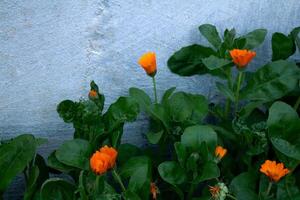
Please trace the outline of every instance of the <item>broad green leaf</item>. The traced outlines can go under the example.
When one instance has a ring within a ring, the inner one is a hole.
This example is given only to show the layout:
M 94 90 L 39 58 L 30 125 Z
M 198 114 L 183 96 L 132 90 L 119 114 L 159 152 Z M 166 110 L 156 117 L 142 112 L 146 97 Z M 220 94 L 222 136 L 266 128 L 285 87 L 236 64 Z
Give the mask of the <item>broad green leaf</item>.
M 162 98 L 161 103 L 164 105 L 167 103 L 169 98 L 173 93 L 176 89 L 176 87 L 171 87 L 173 88 L 168 88 L 170 89 L 166 90 Z
M 131 157 L 140 155 L 142 150 L 136 146 L 131 144 L 121 144 L 118 149 L 118 160 L 117 158 L 118 163 L 122 164 L 121 165 L 126 163 Z
M 218 89 L 225 97 L 230 99 L 231 101 L 235 101 L 235 97 L 234 93 L 231 89 L 230 90 L 228 86 L 223 84 L 219 82 L 216 82 L 216 85 Z
M 129 190 L 128 190 L 122 194 L 125 200 L 141 200 L 141 198 L 135 193 Z
M 66 165 L 74 167 L 85 170 L 89 170 L 89 161 L 92 151 L 91 153 L 92 150 L 88 141 L 80 139 L 73 139 L 75 140 L 70 140 L 63 143 L 57 150 L 55 154 L 57 160 L 61 162 Z
M 195 183 L 199 183 L 203 181 L 209 180 L 214 178 L 218 178 L 220 175 L 220 171 L 216 163 L 214 162 L 206 162 L 203 167 L 201 171 L 201 173 L 194 181 Z
M 272 35 L 272 59 L 273 61 L 282 59 L 286 59 L 295 53 L 296 48 L 292 37 L 287 36 L 281 33 L 280 33 L 277 32 Z
M 282 200 L 291 200 L 291 199 L 295 200 L 299 200 L 300 198 L 300 193 L 299 189 L 296 184 L 295 177 L 293 176 L 286 176 L 283 180 L 278 183 L 277 186 L 276 198 Z
M 269 102 L 280 98 L 287 94 L 296 88 L 298 84 L 299 80 L 300 70 L 294 62 L 282 60 L 269 63 L 265 65 L 259 69 L 253 74 L 245 88 L 241 92 L 241 96 L 240 94 L 241 99 L 246 99 L 254 101 Z
M 296 45 L 297 45 L 299 52 L 300 50 L 300 27 L 297 27 L 293 29 L 290 34 L 292 38 L 293 38 Z
M 208 72 L 208 70 L 204 65 L 202 62 L 202 58 L 205 58 L 216 54 L 214 50 L 208 47 L 203 46 L 195 44 L 190 46 L 184 47 L 178 51 L 173 54 L 169 59 L 167 63 L 169 68 L 172 72 L 182 76 L 190 76 L 198 74 L 204 74 Z
M 146 135 L 147 139 L 149 142 L 149 143 L 154 144 L 158 144 L 163 135 L 164 131 L 163 130 L 156 133 L 150 132 L 149 131 Z
M 262 44 L 264 40 L 267 33 L 267 30 L 265 29 L 257 29 L 241 37 L 242 38 L 246 39 L 246 40 L 245 44 L 243 48 L 246 49 L 253 49 L 257 47 L 261 44 Z
M 48 166 L 52 168 L 61 172 L 68 173 L 73 170 L 75 169 L 75 168 L 64 164 L 57 159 L 55 153 L 56 155 L 56 151 L 53 151 L 49 156 L 47 160 L 47 162 Z
M 138 88 L 130 88 L 129 91 L 130 96 L 134 98 L 139 104 L 141 109 L 146 110 L 151 104 L 151 98 L 142 90 Z
M 162 179 L 167 182 L 173 185 L 178 185 L 184 183 L 186 179 L 186 175 L 183 168 L 177 162 L 173 161 L 165 161 L 158 166 L 158 171 Z
M 255 200 L 259 199 L 255 191 L 256 182 L 257 176 L 254 174 L 249 172 L 245 172 L 235 177 L 232 181 L 229 188 L 230 188 L 230 190 L 234 195 L 237 199 L 242 200 Z
M 279 151 L 287 156 L 295 159 L 300 160 L 300 120 L 298 115 L 296 111 L 292 107 L 285 103 L 281 102 L 275 102 L 271 107 L 269 111 L 269 116 L 267 121 L 267 125 L 269 129 L 269 137 L 274 147 Z
M 186 120 L 192 120 L 196 122 L 201 122 L 202 120 L 206 115 L 208 111 L 208 103 L 205 97 L 201 95 L 197 95 L 181 92 L 176 92 L 170 97 L 167 105 L 166 106 L 168 107 L 168 111 L 173 121 L 180 122 L 182 122 Z
M 28 180 L 26 186 L 26 190 L 24 194 L 24 200 L 31 200 L 33 196 L 37 186 L 37 182 L 39 174 L 39 168 L 37 166 L 33 166 L 29 174 Z
M 225 59 L 217 57 L 213 55 L 208 56 L 210 57 L 204 58 L 202 60 L 203 64 L 210 70 L 213 70 L 224 67 L 232 63 L 230 60 Z
M 64 122 L 68 123 L 72 122 L 75 116 L 77 107 L 75 102 L 74 102 L 70 100 L 63 100 L 57 107 L 57 112 L 58 112 L 60 117 L 64 120 Z
M 120 97 L 115 103 L 111 104 L 104 116 L 104 119 L 106 123 L 106 126 L 109 131 L 114 131 L 112 130 L 117 129 L 121 126 L 126 122 L 130 122 L 134 121 L 139 113 L 139 106 L 135 99 L 131 97 Z
M 221 42 L 222 42 L 218 32 L 215 26 L 214 26 L 210 24 L 204 24 L 200 26 L 199 25 L 199 30 L 204 37 L 217 49 L 221 46 Z
M 41 191 L 41 200 L 73 200 L 74 198 L 75 186 L 72 184 L 62 179 L 58 178 L 50 178 L 52 179 L 48 179 L 42 186 Z
M 183 134 L 181 137 L 181 143 L 185 146 L 193 149 L 194 150 L 200 150 L 201 146 L 201 145 L 203 142 L 207 144 L 208 147 L 210 152 L 214 152 L 215 148 L 217 144 L 217 135 L 216 133 L 211 127 L 203 125 L 194 125 L 196 126 L 192 126 L 185 129 Z
M 187 155 L 188 157 L 186 147 L 179 142 L 175 142 L 177 143 L 174 143 L 174 147 L 177 155 L 177 158 L 182 168 L 184 168 L 186 163 Z
M 17 174 L 22 172 L 25 168 L 28 163 L 32 160 L 35 154 L 37 145 L 34 136 L 29 134 L 24 134 L 19 136 L 18 136 L 9 142 L 0 146 L 0 192 L 5 190 L 9 185 L 12 180 Z

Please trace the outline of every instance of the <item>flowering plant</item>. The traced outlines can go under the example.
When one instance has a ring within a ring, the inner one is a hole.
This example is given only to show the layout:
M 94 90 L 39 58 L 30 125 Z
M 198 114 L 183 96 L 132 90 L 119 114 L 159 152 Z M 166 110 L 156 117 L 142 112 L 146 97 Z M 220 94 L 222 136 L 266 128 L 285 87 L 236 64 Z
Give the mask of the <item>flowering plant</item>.
M 245 35 L 237 37 L 235 29 L 225 30 L 222 39 L 216 28 L 208 23 L 199 27 L 200 32 L 210 43 L 211 47 L 195 44 L 180 49 L 171 56 L 167 63 L 172 72 L 182 76 L 187 76 L 208 74 L 217 77 L 216 88 L 224 97 L 224 101 L 211 103 L 202 95 L 178 91 L 174 88 L 167 89 L 161 98 L 157 97 L 155 76 L 158 72 L 155 52 L 149 52 L 141 56 L 138 63 L 153 81 L 153 99 L 139 88 L 129 88 L 129 96 L 119 98 L 104 111 L 104 95 L 93 80 L 87 98 L 78 101 L 64 100 L 57 107 L 57 111 L 64 122 L 73 124 L 74 130 L 74 139 L 66 141 L 57 149 L 51 153 L 46 161 L 36 151 L 36 147 L 44 143 L 42 139 L 35 138 L 31 135 L 21 135 L 10 141 L 4 141 L 0 147 L 0 190 L 2 194 L 14 177 L 22 171 L 25 176 L 26 188 L 24 199 L 34 199 L 49 200 L 54 199 L 111 200 L 115 199 L 136 200 L 159 199 L 216 200 L 232 199 L 269 200 L 300 199 L 300 121 L 299 117 L 300 91 L 299 87 L 300 77 L 300 64 L 288 58 L 300 49 L 300 27 L 293 29 L 289 35 L 274 33 L 272 37 L 272 60 L 260 67 L 254 67 L 254 62 L 257 55 L 256 50 L 264 40 L 267 33 L 266 29 L 257 29 Z M 121 143 L 124 124 L 135 120 L 141 111 L 149 116 L 149 130 L 145 135 L 152 147 L 142 149 L 134 145 Z

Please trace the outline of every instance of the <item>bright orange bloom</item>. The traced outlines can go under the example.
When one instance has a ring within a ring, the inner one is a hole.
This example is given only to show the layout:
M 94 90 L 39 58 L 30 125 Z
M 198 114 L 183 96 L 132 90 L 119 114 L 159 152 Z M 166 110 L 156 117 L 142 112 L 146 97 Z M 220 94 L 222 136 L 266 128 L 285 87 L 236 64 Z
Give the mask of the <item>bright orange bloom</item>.
M 106 172 L 108 170 L 114 167 L 117 155 L 117 151 L 113 148 L 111 147 L 105 146 L 100 149 L 100 150 L 95 152 L 90 159 L 90 166 L 93 171 L 97 174 L 102 174 Z
M 152 195 L 153 200 L 156 200 L 157 199 L 158 189 L 154 182 L 151 182 L 150 187 L 150 191 Z
M 218 195 L 219 197 L 220 190 L 221 190 L 219 186 L 215 185 L 217 186 L 209 186 L 209 190 L 211 194 L 214 199 L 217 199 Z
M 238 68 L 243 68 L 248 65 L 249 62 L 256 56 L 256 52 L 255 52 L 248 50 L 234 49 L 230 51 L 230 54 L 232 58 L 234 63 L 236 64 Z
M 226 155 L 227 151 L 227 149 L 226 149 L 221 146 L 217 146 L 215 150 L 215 156 L 219 158 L 220 159 L 221 159 Z
M 97 97 L 97 92 L 94 90 L 90 90 L 89 95 L 89 97 L 93 98 Z
M 154 52 L 150 52 L 143 54 L 138 61 L 139 65 L 141 65 L 141 66 L 146 72 L 149 76 L 154 76 L 156 73 L 156 56 Z
M 278 182 L 281 178 L 290 172 L 287 168 L 284 168 L 284 164 L 282 163 L 278 163 L 277 165 L 276 161 L 273 161 L 267 160 L 261 165 L 260 172 L 261 172 L 265 174 L 265 175 L 269 177 L 270 181 L 274 182 Z
M 109 155 L 110 159 L 109 164 L 110 164 L 110 168 L 113 168 L 115 164 L 118 152 L 113 148 L 111 147 L 109 147 L 106 145 L 100 149 L 100 152 L 105 154 Z

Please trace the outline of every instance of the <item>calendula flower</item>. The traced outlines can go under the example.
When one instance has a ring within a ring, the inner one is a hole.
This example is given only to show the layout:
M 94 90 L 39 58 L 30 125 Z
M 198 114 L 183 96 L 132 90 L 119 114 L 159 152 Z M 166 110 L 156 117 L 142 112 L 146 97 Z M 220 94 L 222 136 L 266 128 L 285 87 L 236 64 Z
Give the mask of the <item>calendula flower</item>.
M 90 90 L 89 95 L 90 98 L 94 98 L 97 97 L 97 92 L 94 90 Z
M 156 200 L 157 198 L 157 194 L 159 193 L 158 188 L 154 182 L 151 182 L 150 187 L 150 191 L 152 195 L 153 200 Z
M 102 174 L 106 172 L 110 169 L 114 167 L 117 155 L 117 151 L 113 148 L 111 147 L 105 146 L 100 149 L 100 150 L 95 152 L 90 159 L 90 166 L 92 170 L 93 171 L 97 174 Z
M 138 62 L 143 69 L 145 70 L 148 75 L 153 77 L 154 75 L 155 77 L 156 71 L 156 56 L 154 52 L 148 52 L 144 54 L 143 54 L 140 58 Z
M 223 183 L 218 183 L 217 185 L 213 186 L 209 186 L 209 190 L 211 194 L 213 199 L 216 200 L 225 200 L 228 193 L 229 192 L 227 186 Z
M 221 146 L 217 146 L 215 149 L 215 155 L 218 159 L 222 159 L 226 154 L 227 153 L 227 149 L 226 149 Z
M 248 65 L 249 62 L 256 56 L 256 52 L 255 52 L 248 50 L 234 49 L 230 51 L 230 54 L 232 58 L 234 63 L 235 63 L 238 68 L 243 68 Z
M 290 172 L 287 168 L 285 168 L 283 163 L 278 163 L 277 165 L 276 161 L 273 161 L 267 160 L 261 165 L 260 172 L 261 172 L 265 174 L 272 182 L 277 182 L 283 177 Z

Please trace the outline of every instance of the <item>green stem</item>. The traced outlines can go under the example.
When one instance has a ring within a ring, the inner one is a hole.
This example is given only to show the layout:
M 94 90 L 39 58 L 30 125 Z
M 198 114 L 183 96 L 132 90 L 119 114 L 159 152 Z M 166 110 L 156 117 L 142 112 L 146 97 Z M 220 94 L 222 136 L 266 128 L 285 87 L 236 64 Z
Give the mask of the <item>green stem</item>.
M 266 195 L 268 196 L 271 190 L 272 186 L 272 182 L 269 182 L 268 189 L 267 187 Z
M 99 175 L 97 175 L 96 178 L 95 186 L 95 190 L 96 194 L 100 194 L 101 192 L 100 185 L 99 184 L 101 180 L 99 179 L 103 178 Z
M 156 105 L 158 102 L 157 98 L 157 94 L 156 83 L 155 76 L 152 76 L 153 84 L 154 91 L 155 101 Z
M 294 106 L 294 109 L 297 111 L 299 107 L 300 103 L 300 96 L 299 96 Z
M 190 188 L 188 193 L 187 200 L 189 200 L 193 198 L 193 196 L 192 196 L 194 192 L 195 186 L 194 184 L 191 184 Z
M 238 111 L 239 99 L 240 88 L 242 83 L 243 76 L 243 72 L 241 71 L 239 71 L 238 74 L 238 78 L 236 91 L 235 98 L 235 112 L 236 112 Z
M 234 200 L 237 200 L 237 198 L 229 194 L 226 195 L 226 196 Z
M 114 169 L 112 171 L 113 176 L 115 179 L 119 184 L 123 192 L 127 191 L 126 190 L 126 189 L 120 177 L 116 171 L 114 167 Z

